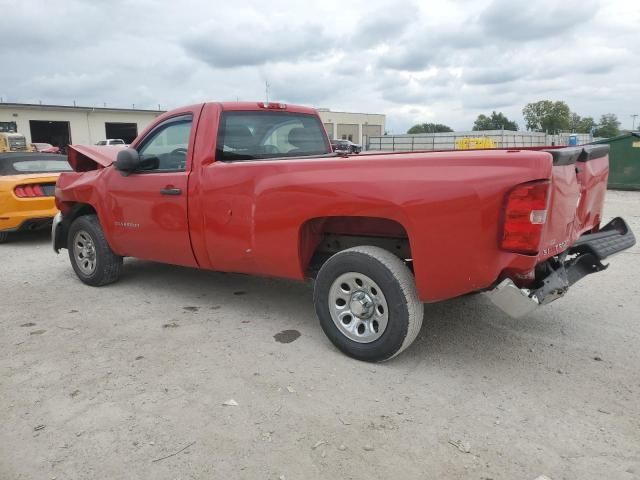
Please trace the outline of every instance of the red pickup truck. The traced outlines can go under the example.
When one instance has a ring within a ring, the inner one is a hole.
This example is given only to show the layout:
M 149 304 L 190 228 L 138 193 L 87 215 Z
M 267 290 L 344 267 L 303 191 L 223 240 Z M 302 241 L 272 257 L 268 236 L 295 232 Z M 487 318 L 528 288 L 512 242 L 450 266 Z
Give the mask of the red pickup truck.
M 569 286 L 586 275 L 604 269 L 603 259 L 635 244 L 633 233 L 620 217 L 601 227 L 608 172 L 608 146 L 561 148 L 362 154 L 353 156 L 334 153 L 320 119 L 314 109 L 275 103 L 204 103 L 164 113 L 131 144 L 131 148 L 71 146 L 68 159 L 75 171 L 61 174 L 56 187 L 57 216 L 52 231 L 54 251 L 67 247 L 72 266 L 81 281 L 95 287 L 117 281 L 127 256 L 190 267 L 314 281 L 314 305 L 324 332 L 341 351 L 360 360 L 377 361 L 391 358 L 409 346 L 416 337 L 423 321 L 423 302 L 434 302 L 474 292 L 484 292 L 500 307 L 512 315 L 522 315 L 565 294 Z

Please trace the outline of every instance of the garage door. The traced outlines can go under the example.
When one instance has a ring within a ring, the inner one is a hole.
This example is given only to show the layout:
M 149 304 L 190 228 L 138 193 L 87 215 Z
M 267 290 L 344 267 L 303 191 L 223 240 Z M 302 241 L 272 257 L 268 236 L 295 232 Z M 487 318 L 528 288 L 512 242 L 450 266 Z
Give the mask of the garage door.
M 69 122 L 65 121 L 48 121 L 30 120 L 31 143 L 48 143 L 55 146 L 65 147 L 71 143 L 71 138 Z
M 360 139 L 358 137 L 358 124 L 338 124 L 337 129 L 337 138 L 349 140 L 358 143 Z

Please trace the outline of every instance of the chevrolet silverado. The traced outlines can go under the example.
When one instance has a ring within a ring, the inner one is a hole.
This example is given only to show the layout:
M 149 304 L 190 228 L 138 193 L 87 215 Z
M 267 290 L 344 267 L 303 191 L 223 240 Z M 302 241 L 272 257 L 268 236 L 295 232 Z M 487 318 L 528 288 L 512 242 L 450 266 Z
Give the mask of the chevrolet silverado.
M 82 282 L 96 287 L 118 280 L 125 256 L 197 268 L 314 281 L 314 307 L 323 330 L 336 347 L 354 358 L 370 361 L 388 360 L 408 347 L 418 335 L 423 319 L 423 302 L 435 302 L 474 292 L 485 292 L 494 303 L 513 316 L 521 316 L 560 297 L 580 278 L 608 267 L 602 260 L 635 244 L 635 237 L 621 217 L 601 226 L 608 171 L 608 146 L 362 154 L 353 156 L 334 152 L 315 109 L 276 103 L 229 102 L 193 105 L 163 114 L 127 148 L 71 146 L 67 158 L 75 171 L 61 174 L 56 185 L 56 204 L 60 211 L 53 224 L 53 250 L 68 249 L 71 265 Z

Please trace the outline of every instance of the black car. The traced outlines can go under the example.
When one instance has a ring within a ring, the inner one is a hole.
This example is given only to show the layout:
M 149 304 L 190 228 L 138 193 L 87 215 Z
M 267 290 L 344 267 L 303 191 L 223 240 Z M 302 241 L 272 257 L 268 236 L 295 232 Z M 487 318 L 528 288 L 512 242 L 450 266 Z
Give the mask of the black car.
M 350 153 L 359 154 L 361 151 L 361 146 L 350 141 L 345 139 L 337 139 L 335 140 L 331 140 L 332 149 L 336 152 L 346 153 Z

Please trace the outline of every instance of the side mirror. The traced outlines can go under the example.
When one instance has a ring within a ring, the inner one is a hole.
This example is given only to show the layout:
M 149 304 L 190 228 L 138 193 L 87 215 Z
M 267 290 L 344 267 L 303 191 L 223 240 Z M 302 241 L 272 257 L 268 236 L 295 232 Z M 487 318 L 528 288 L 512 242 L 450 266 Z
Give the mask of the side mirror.
M 120 171 L 125 175 L 132 173 L 140 167 L 140 158 L 138 153 L 135 149 L 128 148 L 120 150 L 118 153 L 116 160 L 114 164 L 116 169 Z

